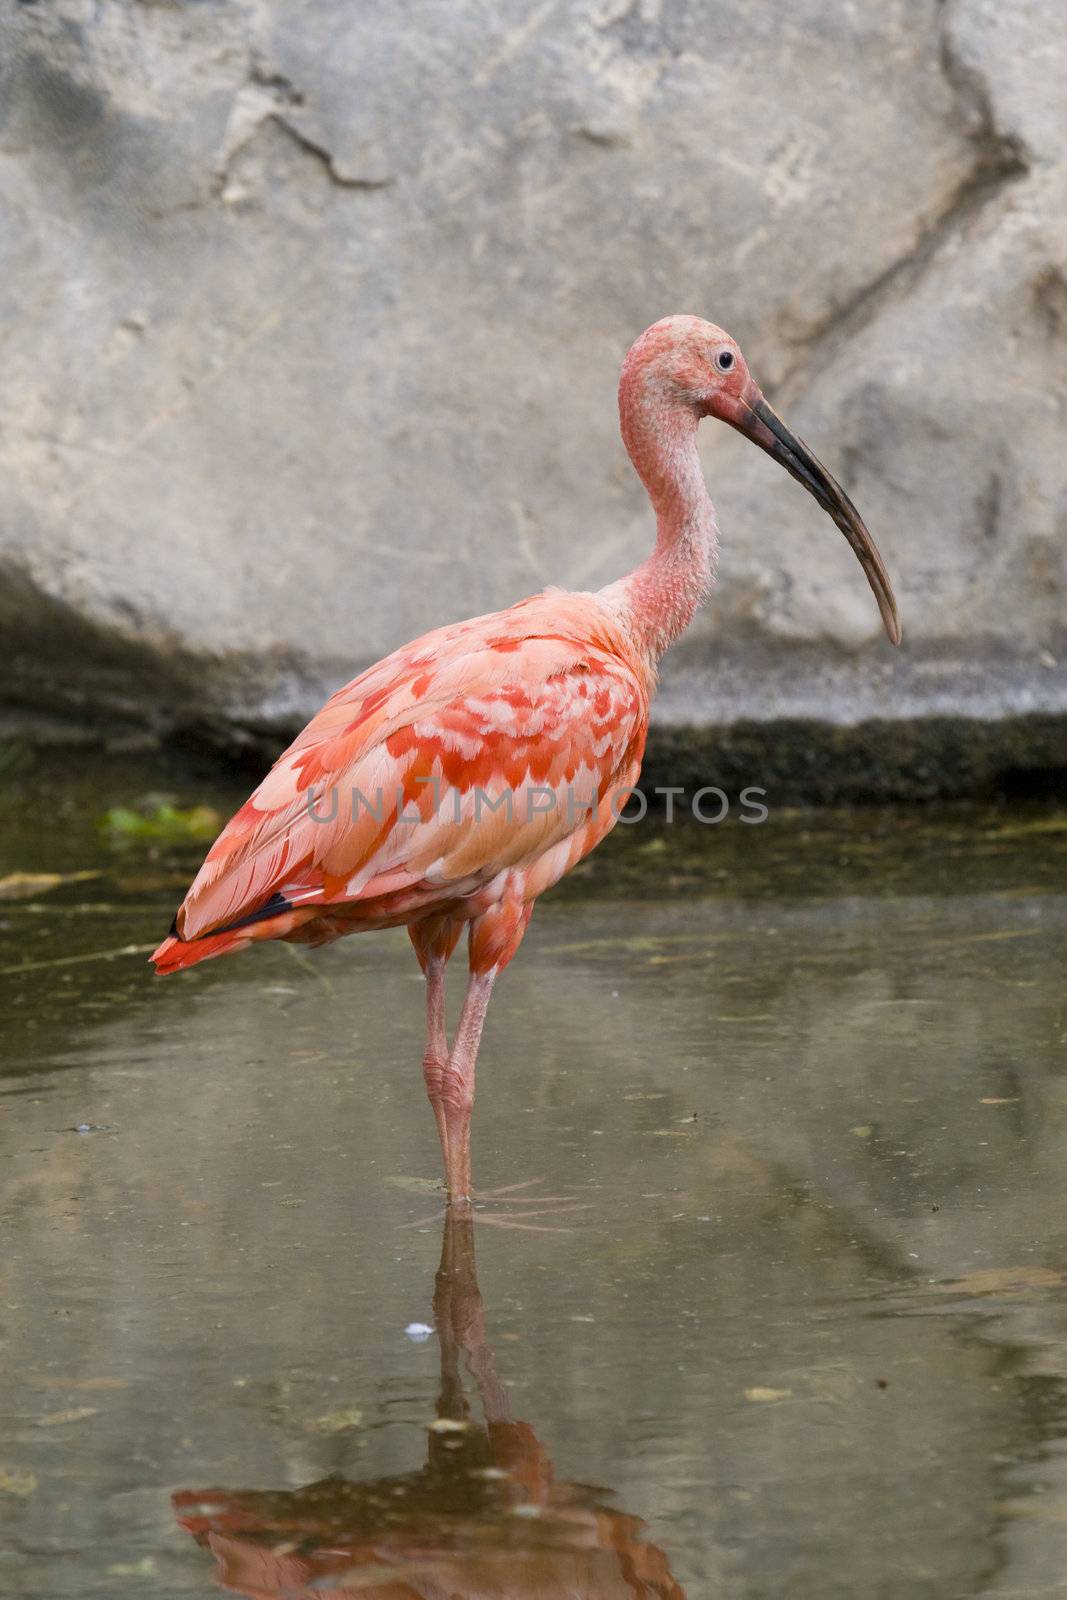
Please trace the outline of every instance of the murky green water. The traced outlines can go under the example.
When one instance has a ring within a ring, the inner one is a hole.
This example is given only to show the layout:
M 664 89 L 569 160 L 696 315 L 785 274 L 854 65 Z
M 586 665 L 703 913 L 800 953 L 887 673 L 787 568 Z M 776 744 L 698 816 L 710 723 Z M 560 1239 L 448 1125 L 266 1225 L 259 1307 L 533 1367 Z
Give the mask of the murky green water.
M 87 958 L 156 942 L 199 851 L 103 847 L 89 819 L 145 779 L 131 768 L 7 782 L 0 870 L 100 873 L 0 902 L 2 1232 L 0 1259 L 0 1590 L 21 1597 L 265 1595 L 300 1600 L 502 1597 L 1067 1596 L 1067 817 L 1042 811 L 779 816 L 760 827 L 634 826 L 539 908 L 521 955 L 498 987 L 485 1034 L 475 1126 L 475 1176 L 487 1198 L 472 1231 L 441 1236 L 436 1137 L 421 1085 L 422 987 L 403 934 L 363 937 L 309 955 L 278 946 L 155 981 L 139 953 Z M 204 781 L 183 796 L 230 803 Z

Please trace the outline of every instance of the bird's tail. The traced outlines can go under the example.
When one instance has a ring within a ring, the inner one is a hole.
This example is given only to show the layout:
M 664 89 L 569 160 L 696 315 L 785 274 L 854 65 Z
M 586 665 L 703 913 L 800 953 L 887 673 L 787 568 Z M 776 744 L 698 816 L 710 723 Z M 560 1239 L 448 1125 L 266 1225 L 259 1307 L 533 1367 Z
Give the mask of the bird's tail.
M 252 942 L 254 935 L 252 930 L 231 930 L 186 941 L 175 934 L 167 937 L 155 951 L 150 959 L 159 975 L 165 975 L 193 965 L 201 961 L 240 950 Z
M 268 939 L 300 940 L 306 942 L 324 942 L 322 938 L 309 937 L 305 924 L 318 918 L 321 910 L 318 906 L 293 907 L 281 894 L 274 894 L 266 904 L 247 914 L 238 921 L 187 940 L 180 936 L 176 918 L 167 937 L 150 958 L 158 974 L 163 975 L 194 965 L 200 961 L 242 950 L 253 942 Z M 324 937 L 334 937 L 337 933 L 330 931 Z

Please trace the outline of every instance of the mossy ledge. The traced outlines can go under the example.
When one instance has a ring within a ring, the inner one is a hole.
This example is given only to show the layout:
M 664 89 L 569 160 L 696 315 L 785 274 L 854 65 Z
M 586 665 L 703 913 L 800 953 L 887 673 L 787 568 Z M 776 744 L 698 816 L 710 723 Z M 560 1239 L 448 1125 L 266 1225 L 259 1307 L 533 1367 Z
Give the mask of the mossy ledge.
M 653 724 L 639 784 L 652 809 L 664 809 L 666 799 L 656 789 L 683 789 L 689 800 L 701 787 L 719 787 L 735 802 L 746 787 L 763 789 L 770 807 L 864 805 L 955 800 L 1067 799 L 1067 715 L 1033 714 L 990 720 L 943 716 L 896 721 L 878 719 L 847 726 L 803 718 L 737 722 L 722 726 L 668 726 Z M 125 761 L 143 759 L 147 773 L 163 758 L 169 766 L 213 769 L 250 782 L 263 774 L 298 729 L 287 720 L 265 721 L 193 716 L 156 731 L 122 720 L 93 722 L 0 707 L 0 780 L 28 764 L 72 747 Z
M 652 802 L 656 787 L 683 786 L 688 794 L 712 784 L 734 797 L 746 786 L 762 787 L 770 805 L 875 804 L 970 798 L 1067 798 L 1067 716 L 1035 714 L 988 721 L 942 716 L 903 721 L 871 720 L 850 727 L 803 719 L 735 723 L 725 727 L 652 727 L 640 785 Z

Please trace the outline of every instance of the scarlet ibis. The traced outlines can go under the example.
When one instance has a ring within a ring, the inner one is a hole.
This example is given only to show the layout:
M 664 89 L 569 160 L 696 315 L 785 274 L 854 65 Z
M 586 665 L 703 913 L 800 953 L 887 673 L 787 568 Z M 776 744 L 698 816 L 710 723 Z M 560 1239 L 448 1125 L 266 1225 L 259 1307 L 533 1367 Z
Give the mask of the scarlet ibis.
M 470 1127 L 479 1041 L 493 984 L 522 941 L 536 899 L 597 845 L 614 824 L 639 774 L 659 660 L 710 592 L 719 533 L 697 452 L 697 426 L 706 415 L 728 423 L 766 451 L 809 491 L 845 535 L 868 577 L 889 639 L 899 644 L 902 629 L 888 574 L 867 528 L 847 494 L 766 402 L 734 338 L 701 318 L 678 314 L 653 324 L 627 353 L 618 390 L 622 438 L 657 514 L 657 539 L 651 555 L 627 576 L 596 592 L 546 591 L 498 612 L 435 630 L 394 652 L 336 692 L 294 741 L 214 843 L 153 961 L 162 974 L 271 938 L 316 945 L 359 931 L 406 925 L 427 982 L 427 1026 L 423 1073 L 440 1138 L 450 1200 L 465 1204 L 470 1197 Z M 444 1017 L 444 969 L 465 927 L 469 937 L 469 983 L 451 1048 Z

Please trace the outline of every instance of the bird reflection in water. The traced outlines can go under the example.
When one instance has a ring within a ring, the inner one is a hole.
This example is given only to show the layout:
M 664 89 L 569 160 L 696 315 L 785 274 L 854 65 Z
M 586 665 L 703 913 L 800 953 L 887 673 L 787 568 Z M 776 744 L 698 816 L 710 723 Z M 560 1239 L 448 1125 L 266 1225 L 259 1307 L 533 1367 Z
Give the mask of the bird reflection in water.
M 448 1213 L 434 1295 L 434 1315 L 441 1351 L 441 1387 L 425 1465 L 417 1472 L 360 1483 L 333 1476 L 294 1491 L 184 1490 L 173 1497 L 179 1522 L 216 1560 L 216 1580 L 225 1591 L 258 1600 L 535 1600 L 686 1600 L 661 1550 L 643 1540 L 641 1520 L 602 1504 L 606 1491 L 556 1480 L 551 1462 L 529 1423 L 511 1420 L 506 1388 L 497 1377 L 476 1276 L 472 1218 Z M 463 1358 L 480 1403 L 484 1424 L 472 1420 L 461 1373 Z

